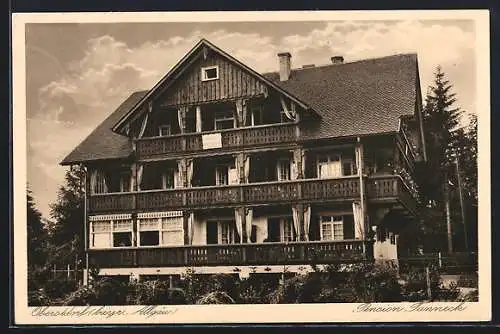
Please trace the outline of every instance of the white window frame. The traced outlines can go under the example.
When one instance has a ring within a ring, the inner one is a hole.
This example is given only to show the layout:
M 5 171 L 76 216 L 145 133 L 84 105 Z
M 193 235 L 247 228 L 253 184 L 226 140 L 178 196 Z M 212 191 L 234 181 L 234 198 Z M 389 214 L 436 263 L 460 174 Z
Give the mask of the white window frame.
M 201 69 L 201 80 L 204 81 L 208 81 L 215 80 L 219 79 L 219 69 L 218 65 L 213 65 L 215 66 L 211 66 L 203 67 Z M 211 69 L 216 69 L 216 77 L 212 78 L 207 78 L 207 76 L 206 74 L 208 70 L 213 70 Z
M 214 117 L 214 130 L 217 131 L 221 131 L 234 128 L 236 127 L 234 113 L 234 111 L 230 110 L 232 114 L 233 115 L 229 117 L 227 116 L 222 117 L 218 117 L 217 112 L 215 112 Z M 233 124 L 232 128 L 228 128 L 220 129 L 217 128 L 217 124 L 220 122 L 225 122 L 227 121 L 231 121 Z
M 217 165 L 215 169 L 216 179 L 216 185 L 219 186 L 228 185 L 229 183 L 229 172 L 230 166 L 228 165 Z M 221 173 L 221 172 L 224 167 L 225 169 L 225 173 Z M 224 176 L 224 178 L 221 178 L 221 176 Z M 224 180 L 226 181 L 224 182 L 220 182 Z
M 132 219 L 111 219 L 107 220 L 102 220 L 90 221 L 90 248 L 98 249 L 119 248 L 126 248 L 133 247 L 133 223 Z M 114 233 L 130 233 L 131 246 L 114 246 Z M 95 234 L 108 234 L 108 245 L 105 247 L 98 247 L 94 246 Z M 110 228 L 105 231 L 99 232 L 95 232 L 94 227 L 98 224 L 108 224 Z M 128 223 L 129 227 L 124 229 L 116 229 L 116 223 Z
M 218 221 L 218 244 L 236 244 L 235 239 L 236 233 L 235 222 L 230 220 L 221 220 L 223 221 Z
M 92 189 L 92 194 L 101 194 L 108 193 L 106 173 L 102 170 L 96 170 L 95 173 L 95 182 Z
M 344 234 L 343 230 L 344 226 L 343 216 L 337 215 L 321 215 L 320 218 L 320 239 L 323 241 L 333 241 L 344 240 Z M 330 229 L 331 235 L 331 239 L 327 239 L 324 233 L 324 226 L 326 226 Z M 335 231 L 336 231 L 335 227 L 340 227 L 340 232 L 338 236 Z
M 291 179 L 291 160 L 287 158 L 279 158 L 277 164 L 277 171 L 276 169 L 277 175 L 277 180 L 280 181 L 287 181 Z M 282 168 L 287 168 L 287 177 L 284 177 Z
M 158 126 L 158 136 L 160 137 L 167 136 L 171 135 L 171 127 L 172 126 L 163 124 L 163 125 Z M 167 133 L 164 133 L 163 129 L 169 129 L 165 132 Z
M 291 242 L 295 241 L 294 238 L 294 229 L 295 229 L 292 217 L 287 217 L 285 218 L 281 218 L 280 221 L 280 238 L 281 242 Z
M 318 178 L 334 178 L 343 176 L 343 171 L 342 158 L 341 154 L 325 154 L 321 156 L 323 156 L 327 157 L 327 161 L 325 162 L 320 162 L 320 158 L 318 156 L 317 161 L 317 172 Z M 321 175 L 321 167 L 324 166 L 328 166 L 333 163 L 338 161 L 333 159 L 333 157 L 339 158 L 338 159 L 339 167 L 339 175 L 329 176 L 327 176 Z
M 138 247 L 156 247 L 161 245 L 161 232 L 160 234 L 161 226 L 161 218 L 142 218 L 137 220 L 137 243 Z M 142 245 L 141 242 L 141 232 L 158 232 L 158 244 L 156 245 Z M 147 223 L 145 222 L 152 223 L 151 226 L 145 227 L 141 226 L 144 225 L 141 223 Z

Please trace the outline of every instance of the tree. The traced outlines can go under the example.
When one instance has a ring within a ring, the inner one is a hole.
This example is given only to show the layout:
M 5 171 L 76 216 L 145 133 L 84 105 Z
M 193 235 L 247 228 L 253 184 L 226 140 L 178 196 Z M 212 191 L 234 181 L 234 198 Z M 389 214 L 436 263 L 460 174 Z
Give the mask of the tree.
M 452 92 L 453 86 L 446 77 L 440 66 L 437 66 L 433 83 L 428 89 L 423 110 L 426 146 L 428 154 L 428 162 L 420 180 L 422 195 L 429 206 L 424 219 L 424 226 L 428 231 L 432 231 L 434 242 L 439 239 L 439 235 L 446 236 L 444 225 L 449 229 L 451 225 L 450 192 L 451 179 L 456 175 L 454 159 L 449 153 L 457 148 L 457 143 L 463 138 L 458 127 L 462 113 L 461 109 L 455 106 L 457 101 L 456 94 Z M 453 246 L 450 239 L 448 245 L 450 251 Z
M 42 220 L 42 215 L 36 207 L 32 194 L 29 188 L 27 190 L 27 233 L 28 267 L 32 268 L 35 266 L 39 266 L 44 264 L 46 259 L 45 245 L 47 241 L 47 233 Z
M 65 263 L 72 263 L 68 260 L 74 260 L 75 256 L 79 256 L 83 254 L 84 227 L 84 204 L 85 188 L 84 184 L 85 174 L 85 169 L 81 166 L 73 166 L 66 172 L 65 179 L 65 185 L 61 186 L 59 190 L 57 202 L 51 205 L 51 217 L 54 221 L 50 227 L 50 239 L 53 245 L 52 256 L 61 260 Z

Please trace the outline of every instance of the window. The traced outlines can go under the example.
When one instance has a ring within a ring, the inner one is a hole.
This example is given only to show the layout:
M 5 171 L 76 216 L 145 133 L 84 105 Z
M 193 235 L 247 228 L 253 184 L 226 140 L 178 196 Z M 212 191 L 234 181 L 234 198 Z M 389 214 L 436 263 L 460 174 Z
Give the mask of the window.
M 282 224 L 281 232 L 282 230 L 281 237 L 281 241 L 284 242 L 289 242 L 294 241 L 294 227 L 292 218 L 283 218 L 285 219 L 281 219 L 281 226 Z
M 141 246 L 176 245 L 184 245 L 184 237 L 182 217 L 178 216 L 172 216 L 174 217 L 146 218 L 142 218 L 138 220 L 138 245 Z
M 201 75 L 202 81 L 204 81 L 215 80 L 219 78 L 218 66 L 211 66 L 209 67 L 203 67 L 201 70 Z
M 94 194 L 107 193 L 108 191 L 107 187 L 106 176 L 104 172 L 99 170 L 96 170 L 92 175 L 92 180 L 91 178 L 92 185 L 92 189 Z
M 215 112 L 214 126 L 215 130 L 218 130 L 231 129 L 235 127 L 235 123 L 234 114 L 232 110 L 219 110 Z
M 167 136 L 171 135 L 171 129 L 170 125 L 160 125 L 158 128 L 158 136 Z
M 357 168 L 353 160 L 349 159 L 343 159 L 342 162 L 342 172 L 344 176 L 349 176 L 358 174 L 357 173 Z
M 251 108 L 250 119 L 250 125 L 253 126 L 263 125 L 262 116 L 262 108 L 260 107 L 253 107 Z
M 228 166 L 226 165 L 220 165 L 216 167 L 216 185 L 227 185 L 228 183 Z
M 90 241 L 90 247 L 93 248 L 126 247 L 132 246 L 132 220 L 110 220 L 105 221 L 92 221 L 90 229 L 91 234 Z
M 321 240 L 327 241 L 340 240 L 344 240 L 343 225 L 343 221 L 342 216 L 321 216 Z
M 278 181 L 283 181 L 290 180 L 290 160 L 288 159 L 279 159 L 277 165 L 277 173 Z
M 173 189 L 175 184 L 174 182 L 175 174 L 174 169 L 170 168 L 169 168 L 162 173 L 162 189 Z
M 329 178 L 338 177 L 342 176 L 342 172 L 341 161 L 340 155 L 323 155 L 323 156 L 318 157 L 317 169 L 318 167 L 317 173 L 319 178 Z
M 232 221 L 221 221 L 223 222 L 219 222 L 220 229 L 219 243 L 222 244 L 234 244 L 235 242 L 235 231 L 234 222 Z

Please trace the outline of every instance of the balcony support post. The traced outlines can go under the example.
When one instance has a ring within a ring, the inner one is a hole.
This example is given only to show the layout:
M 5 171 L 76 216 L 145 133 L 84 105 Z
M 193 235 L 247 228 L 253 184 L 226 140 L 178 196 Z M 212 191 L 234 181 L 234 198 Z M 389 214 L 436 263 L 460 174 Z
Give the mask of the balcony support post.
M 247 108 L 247 100 L 245 99 L 237 99 L 235 103 L 236 105 L 236 118 L 237 122 L 236 126 L 239 127 L 244 127 L 246 123 L 247 119 L 247 113 L 248 115 Z
M 367 223 L 367 213 L 365 191 L 365 186 L 363 176 L 363 172 L 364 168 L 363 164 L 364 160 L 363 144 L 358 136 L 358 141 L 355 147 L 355 151 L 357 171 L 359 178 L 360 204 L 362 220 L 361 225 L 361 237 L 363 240 L 366 239 L 366 233 L 368 224 Z M 365 245 L 363 242 L 363 247 Z

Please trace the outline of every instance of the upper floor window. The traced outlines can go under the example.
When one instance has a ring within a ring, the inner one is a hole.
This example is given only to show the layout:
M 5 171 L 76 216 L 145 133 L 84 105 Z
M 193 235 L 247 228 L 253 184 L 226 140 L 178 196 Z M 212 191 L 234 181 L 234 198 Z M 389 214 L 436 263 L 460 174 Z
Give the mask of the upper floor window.
M 277 175 L 278 181 L 283 181 L 290 180 L 290 160 L 288 159 L 279 159 L 277 165 Z
M 327 241 L 342 240 L 344 239 L 343 224 L 343 216 L 321 216 L 321 227 L 320 234 L 321 240 Z
M 162 174 L 162 188 L 165 189 L 173 189 L 175 186 L 175 172 L 173 168 L 167 168 Z
M 235 127 L 235 119 L 232 110 L 217 110 L 215 113 L 214 122 L 214 126 L 215 130 L 219 130 L 230 129 Z
M 166 136 L 171 135 L 171 129 L 170 125 L 160 125 L 158 128 L 158 136 Z
M 229 169 L 227 165 L 220 165 L 216 167 L 216 185 L 227 185 L 229 180 L 228 175 L 228 169 Z
M 91 175 L 91 189 L 93 194 L 107 193 L 108 191 L 108 186 L 105 173 L 103 171 L 99 170 L 95 170 Z
M 253 126 L 261 125 L 263 124 L 262 109 L 261 107 L 252 107 L 250 110 L 250 125 Z
M 212 66 L 208 67 L 202 67 L 201 71 L 201 75 L 202 81 L 204 81 L 215 80 L 219 78 L 219 71 L 218 66 Z
M 132 246 L 132 220 L 127 219 L 125 220 L 97 221 L 91 222 L 90 247 L 95 248 L 124 247 L 128 247 Z

